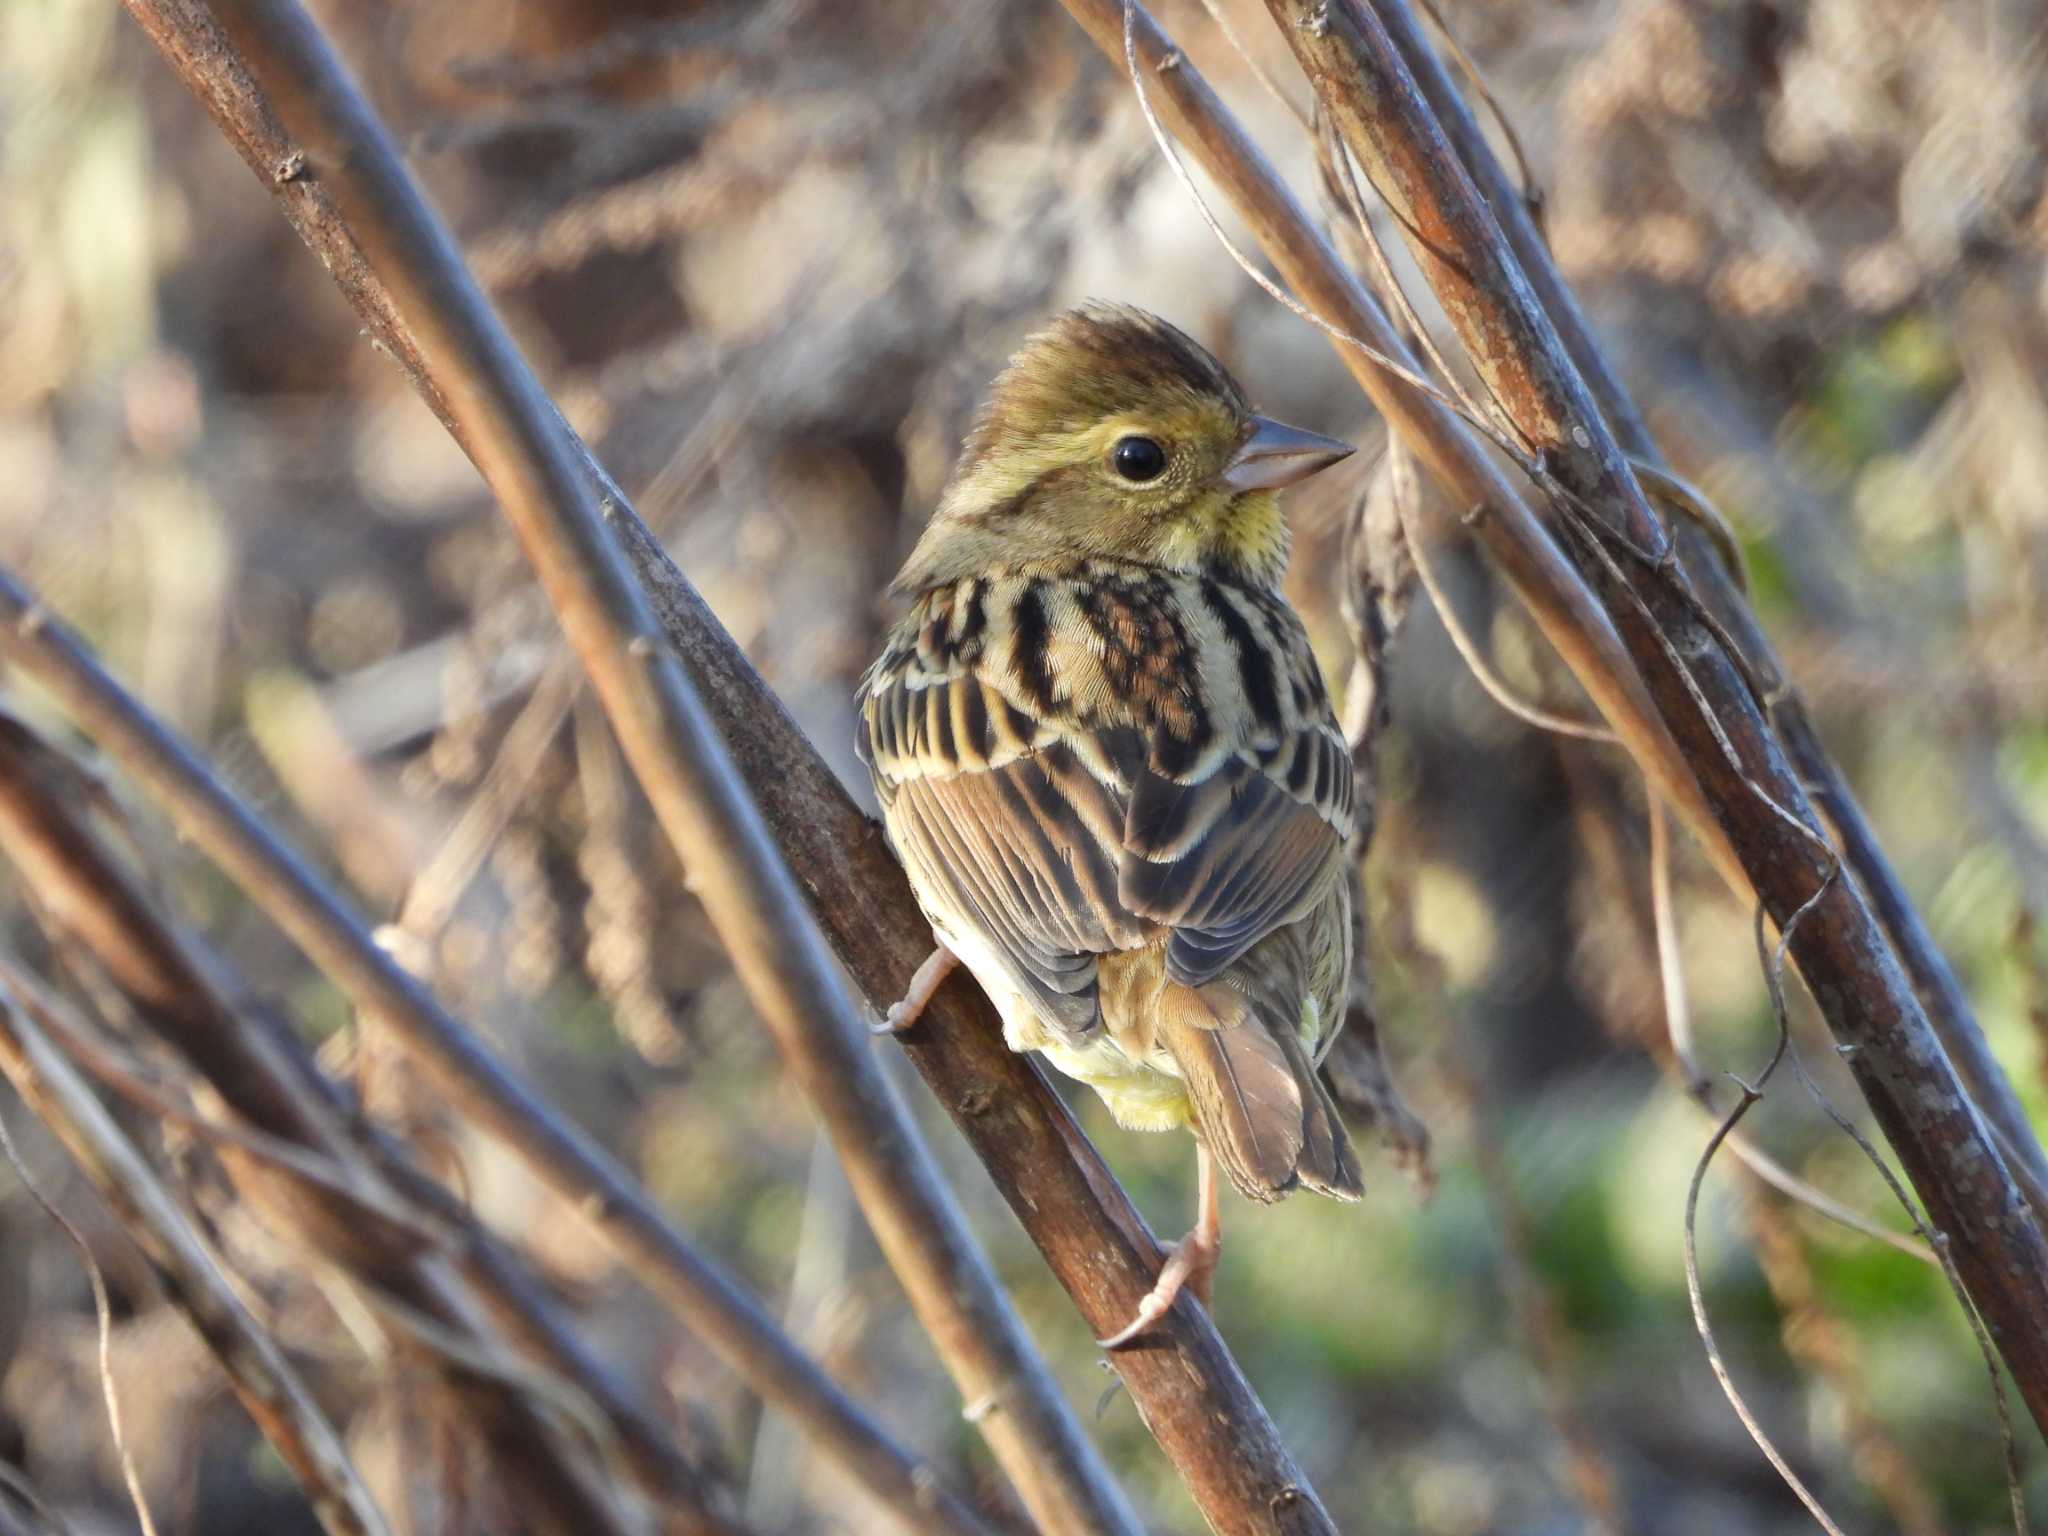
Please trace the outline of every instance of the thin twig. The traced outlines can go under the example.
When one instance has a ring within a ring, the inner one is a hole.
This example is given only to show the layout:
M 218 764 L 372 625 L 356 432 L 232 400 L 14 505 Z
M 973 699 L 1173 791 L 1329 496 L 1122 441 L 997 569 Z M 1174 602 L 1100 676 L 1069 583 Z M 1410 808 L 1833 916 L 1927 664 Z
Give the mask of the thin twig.
M 1761 1095 L 1761 1084 L 1777 1064 L 1775 1056 L 1755 1087 L 1737 1080 L 1741 1095 L 1715 1129 L 1697 1161 L 1689 1184 L 1684 1215 L 1684 1253 L 1687 1287 L 1696 1327 L 1712 1370 L 1739 1419 L 1763 1455 L 1820 1526 L 1832 1536 L 1844 1534 L 1790 1466 L 1748 1406 L 1734 1382 L 1719 1347 L 1706 1306 L 1697 1255 L 1697 1209 L 1700 1192 L 1714 1154 Z
M 1313 137 L 1324 182 L 1334 188 L 1340 206 L 1348 217 L 1350 231 L 1367 253 L 1381 297 L 1398 313 L 1410 345 L 1419 348 L 1465 420 L 1492 434 L 1492 440 L 1519 460 L 1524 455 L 1520 444 L 1511 442 L 1512 423 L 1495 401 L 1476 401 L 1437 346 L 1434 338 L 1394 271 L 1392 262 L 1366 207 L 1351 155 L 1327 117 L 1320 117 Z M 1392 217 L 1399 214 L 1382 199 Z
M 604 1454 L 622 1459 L 625 1470 L 658 1503 L 705 1500 L 699 1475 L 670 1443 L 667 1431 L 613 1382 L 614 1378 L 568 1329 L 556 1325 L 552 1308 L 463 1205 L 378 1138 L 370 1149 L 379 1156 L 383 1172 L 405 1190 L 403 1201 L 355 1168 L 249 1126 L 203 1114 L 83 1027 L 9 957 L 0 953 L 0 986 L 12 986 L 30 1017 L 70 1059 L 159 1120 L 186 1129 L 217 1151 L 241 1152 L 309 1187 L 309 1192 L 354 1209 L 362 1219 L 460 1256 L 467 1274 L 500 1323 L 551 1365 L 547 1370 L 501 1366 L 496 1374 L 521 1383 L 562 1407 Z M 420 1321 L 422 1314 L 379 1291 L 366 1291 L 374 1309 L 401 1318 L 413 1333 L 448 1337 L 446 1330 Z M 441 1349 L 452 1358 L 467 1359 L 477 1351 Z M 707 1509 L 697 1518 L 708 1532 L 715 1520 Z
M 1570 738 L 1606 744 L 1617 742 L 1616 733 L 1602 725 L 1555 713 L 1522 699 L 1492 667 L 1479 645 L 1465 627 L 1438 576 L 1426 532 L 1417 526 L 1412 513 L 1404 507 L 1401 516 L 1418 576 L 1458 655 L 1484 692 L 1510 714 L 1537 729 Z
M 294 1141 L 324 1165 L 346 1168 L 342 1188 L 374 1188 L 386 1179 L 365 1157 L 354 1126 L 298 1038 L 274 1019 L 250 1013 L 230 1000 L 239 993 L 216 956 L 165 918 L 142 882 L 112 852 L 66 789 L 70 776 L 49 767 L 56 753 L 13 721 L 0 731 L 0 848 L 35 895 L 33 908 L 59 944 L 76 944 L 89 951 L 150 1029 L 204 1077 L 227 1111 L 266 1135 Z M 333 1196 L 326 1182 L 278 1175 L 271 1161 L 223 1145 L 220 1159 L 238 1189 L 278 1232 L 348 1280 L 464 1336 L 485 1340 L 492 1334 L 476 1295 L 419 1221 L 388 1222 L 376 1215 L 404 1192 L 387 1190 L 369 1202 Z M 558 1439 L 552 1422 L 524 1397 L 495 1391 L 455 1369 L 442 1377 L 460 1399 L 464 1421 L 490 1451 L 507 1495 L 522 1501 L 537 1529 L 595 1535 L 627 1529 L 624 1512 Z M 690 1526 L 708 1536 L 725 1528 L 707 1518 Z M 671 1503 L 687 1517 L 687 1488 L 678 1488 Z
M 251 1417 L 301 1484 L 324 1528 L 334 1536 L 388 1536 L 388 1528 L 350 1460 L 339 1436 L 274 1340 L 251 1313 L 157 1176 L 23 1005 L 0 987 L 0 1069 L 59 1139 L 166 1281 L 164 1293 L 212 1349 Z
M 1701 1189 L 1715 1153 L 1754 1104 L 1762 1099 L 1769 1081 L 1791 1050 L 1790 1022 L 1783 991 L 1783 974 L 1791 934 L 1782 932 L 1774 948 L 1766 951 L 1764 907 L 1755 908 L 1754 930 L 1759 959 L 1764 972 L 1777 1031 L 1772 1054 L 1752 1083 L 1730 1074 L 1741 1095 L 1709 1139 L 1696 1164 L 1688 1188 L 1683 1229 L 1685 1275 L 1696 1326 L 1711 1367 L 1735 1413 L 1759 1449 L 1784 1482 L 1830 1536 L 1844 1535 L 1790 1466 L 1753 1413 L 1733 1379 L 1720 1350 L 1707 1311 L 1697 1253 L 1697 1208 Z M 1825 887 L 1798 910 L 1788 927 L 1795 927 L 1813 911 Z
M 1202 0 L 1203 7 L 1218 30 L 1267 94 L 1287 112 L 1305 132 L 1313 132 L 1309 111 L 1284 91 L 1263 64 L 1251 53 L 1231 20 L 1224 0 Z
M 539 768 L 575 698 L 581 680 L 573 658 L 564 651 L 549 662 L 502 739 L 480 783 L 408 887 L 393 926 L 392 941 L 425 947 L 432 944 L 453 914 L 460 899 L 516 811 L 521 794 Z
M 1513 119 L 1505 110 L 1485 79 L 1483 72 L 1445 19 L 1435 0 L 1417 0 L 1473 91 L 1483 100 L 1491 117 L 1507 141 L 1516 165 L 1516 181 L 1519 197 L 1539 235 L 1543 229 L 1544 191 L 1534 172 Z
M 1478 420 L 1483 408 L 1463 388 L 1398 279 L 1363 201 L 1349 153 L 1325 121 L 1311 128 L 1327 199 L 1334 204 L 1352 246 L 1365 252 L 1381 294 L 1399 313 L 1411 343 L 1420 347 L 1435 373 L 1455 395 L 1464 418 Z M 1619 741 L 1615 733 L 1604 726 L 1560 715 L 1522 700 L 1494 670 L 1449 600 L 1434 567 L 1432 532 L 1422 528 L 1417 497 L 1397 496 L 1393 500 L 1410 557 L 1450 640 L 1474 679 L 1503 709 L 1533 727 L 1569 737 L 1609 743 Z M 1448 535 L 1451 525 L 1438 519 L 1438 528 Z
M 1707 1076 L 1698 1060 L 1691 1020 L 1690 1002 L 1684 976 L 1682 946 L 1677 917 L 1669 810 L 1653 794 L 1649 801 L 1649 873 L 1654 933 L 1659 967 L 1666 1031 L 1683 1088 L 1696 1099 L 1710 1092 Z
M 336 1202 L 362 1220 L 378 1223 L 422 1246 L 446 1240 L 448 1233 L 353 1168 L 309 1150 L 301 1144 L 253 1127 L 208 1116 L 175 1095 L 65 1016 L 13 957 L 0 952 L 0 1008 L 11 1002 L 31 1015 L 35 1027 L 45 1032 L 68 1057 L 155 1119 L 188 1131 L 218 1152 L 239 1152 L 305 1186 L 310 1194 Z M 19 997 L 7 999 L 4 989 L 11 987 Z
M 4 1117 L 0 1115 L 0 1148 L 34 1202 L 64 1233 L 76 1251 L 87 1276 L 95 1308 L 98 1376 L 111 1434 L 124 1485 L 144 1536 L 159 1536 L 124 1429 L 119 1395 L 111 1367 L 112 1315 L 104 1274 L 83 1233 L 43 1192 L 20 1155 Z
M 1665 1020 L 1672 1061 L 1685 1095 L 1713 1121 L 1724 1117 L 1714 1100 L 1714 1082 L 1701 1066 L 1693 1033 L 1677 922 L 1668 809 L 1653 797 L 1649 809 L 1649 867 L 1653 920 Z M 1733 1127 L 1724 1136 L 1730 1152 L 1760 1180 L 1823 1217 L 1894 1248 L 1922 1262 L 1940 1268 L 1940 1260 L 1926 1244 L 1885 1227 L 1794 1174 Z
M 759 1392 L 857 1470 L 864 1485 L 914 1529 L 942 1532 L 982 1531 L 978 1517 L 940 1483 L 932 1469 L 904 1450 L 782 1333 L 756 1300 L 677 1230 L 635 1180 L 594 1141 L 540 1100 L 380 946 L 340 898 L 219 782 L 191 751 L 125 693 L 31 595 L 0 571 L 0 654 L 37 679 L 106 751 L 171 810 L 182 830 L 207 851 L 344 987 L 358 1007 L 402 1035 L 453 1105 L 489 1129 L 592 1224 L 593 1230 Z
M 1839 1400 L 1852 1465 L 1884 1502 L 1901 1536 L 1941 1536 L 1945 1528 L 1932 1489 L 1882 1422 L 1857 1364 L 1851 1333 L 1830 1308 L 1815 1275 L 1803 1234 L 1791 1220 L 1785 1203 L 1756 1188 L 1744 1203 L 1753 1251 L 1781 1314 L 1779 1333 L 1788 1354 L 1824 1380 Z

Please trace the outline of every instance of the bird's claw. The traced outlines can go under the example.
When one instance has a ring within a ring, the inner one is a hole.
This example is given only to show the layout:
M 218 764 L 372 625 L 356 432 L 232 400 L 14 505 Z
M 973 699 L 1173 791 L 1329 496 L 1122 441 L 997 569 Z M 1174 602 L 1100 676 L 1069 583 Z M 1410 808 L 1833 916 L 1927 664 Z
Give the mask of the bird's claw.
M 1198 1229 L 1168 1249 L 1168 1258 L 1154 1286 L 1140 1302 L 1131 1322 L 1114 1334 L 1096 1341 L 1102 1349 L 1119 1349 L 1144 1334 L 1168 1312 L 1185 1288 L 1207 1305 L 1211 1278 L 1220 1253 L 1220 1245 Z
M 880 1022 L 870 1027 L 870 1033 L 877 1036 L 899 1035 L 915 1024 L 940 986 L 959 964 L 952 951 L 934 934 L 935 948 L 914 974 L 903 998 L 891 1007 Z
M 1173 1298 L 1161 1299 L 1157 1288 L 1142 1299 L 1132 1321 L 1116 1333 L 1096 1341 L 1099 1347 L 1106 1350 L 1115 1350 L 1129 1343 L 1150 1329 L 1171 1307 Z
M 922 1008 L 913 1009 L 905 1002 L 899 1002 L 890 1008 L 880 1021 L 869 1026 L 869 1033 L 878 1037 L 900 1034 L 914 1025 Z

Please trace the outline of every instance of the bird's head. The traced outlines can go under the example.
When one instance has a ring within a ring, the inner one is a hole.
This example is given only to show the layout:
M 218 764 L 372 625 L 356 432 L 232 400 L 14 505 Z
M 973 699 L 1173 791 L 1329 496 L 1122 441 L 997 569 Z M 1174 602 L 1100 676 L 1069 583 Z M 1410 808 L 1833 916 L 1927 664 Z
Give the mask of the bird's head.
M 893 586 L 898 593 L 917 593 L 1006 566 L 1105 558 L 1277 585 L 1285 568 L 1289 538 L 1274 493 L 1349 455 L 1348 445 L 1253 415 L 1235 381 L 1215 358 L 1180 330 L 1134 307 L 1093 304 L 1068 312 L 1025 342 L 998 378 L 924 535 Z

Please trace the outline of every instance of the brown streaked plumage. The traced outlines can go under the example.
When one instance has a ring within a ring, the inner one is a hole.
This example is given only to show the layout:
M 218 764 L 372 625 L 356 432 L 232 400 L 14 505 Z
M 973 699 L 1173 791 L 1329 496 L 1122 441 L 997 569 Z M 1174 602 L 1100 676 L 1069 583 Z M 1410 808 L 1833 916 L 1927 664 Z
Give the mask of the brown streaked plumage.
M 1345 848 L 1353 811 L 1349 757 L 1301 624 L 1278 592 L 1289 544 L 1274 492 L 1349 453 L 1344 446 L 1255 417 L 1222 365 L 1177 329 L 1135 309 L 1090 305 L 1027 340 L 995 385 L 932 520 L 893 588 L 913 603 L 862 682 L 858 749 L 873 775 L 891 837 L 942 947 L 891 1021 L 904 1027 L 957 956 L 998 1003 L 1012 1049 L 1034 1049 L 1099 1092 L 1122 1124 L 1141 1129 L 1193 1128 L 1202 1152 L 1202 1215 L 1121 1342 L 1165 1310 L 1184 1281 L 1204 1284 L 1217 1242 L 1212 1158 L 1246 1197 L 1268 1202 L 1301 1185 L 1344 1200 L 1360 1194 L 1358 1163 L 1314 1066 L 1339 1016 L 1351 956 Z

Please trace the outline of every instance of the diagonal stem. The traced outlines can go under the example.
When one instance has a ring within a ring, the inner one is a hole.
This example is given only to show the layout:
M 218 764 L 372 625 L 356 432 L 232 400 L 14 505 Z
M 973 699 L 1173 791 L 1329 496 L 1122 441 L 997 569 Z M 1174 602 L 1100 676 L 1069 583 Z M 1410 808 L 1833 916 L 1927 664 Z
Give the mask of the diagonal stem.
M 665 640 L 584 476 L 566 423 L 541 389 L 398 157 L 389 136 L 296 0 L 234 0 L 216 12 L 316 177 L 322 179 L 425 349 L 437 359 L 446 399 L 586 672 L 632 767 L 762 1021 L 835 1142 L 867 1219 L 925 1330 L 966 1401 L 996 1400 L 977 1426 L 1035 1520 L 1056 1533 L 1135 1533 L 1137 1523 L 1022 1327 L 868 1041 L 858 1007 L 698 695 Z
M 109 732 L 126 733 L 127 765 L 174 806 L 183 824 L 353 997 L 391 1022 L 435 1078 L 481 1120 L 525 1145 L 558 1188 L 585 1192 L 585 1210 L 632 1259 L 639 1274 L 674 1303 L 732 1304 L 617 1167 L 504 1076 L 422 990 L 361 937 L 341 905 L 245 816 L 191 763 L 87 689 L 98 710 L 85 727 L 118 755 Z M 697 687 L 783 853 L 800 873 L 840 960 L 870 1001 L 891 1002 L 929 949 L 929 932 L 885 844 L 586 448 L 569 438 L 576 469 L 644 586 L 667 639 Z M 1149 1288 L 1162 1256 L 1149 1230 L 1030 1060 L 1006 1052 L 992 1007 L 975 989 L 955 983 L 937 994 L 924 1027 L 902 1047 L 965 1135 L 1094 1334 L 1114 1328 Z M 404 177 L 394 162 L 311 166 L 305 148 L 281 128 L 274 104 L 199 0 L 126 0 L 128 8 L 264 183 L 380 343 L 472 458 L 486 460 L 467 419 L 456 412 L 441 358 L 423 347 L 416 312 L 388 285 L 332 193 L 348 177 Z M 1208 1319 L 1193 1313 L 1166 1318 L 1142 1349 L 1122 1352 L 1111 1364 L 1212 1527 L 1223 1532 L 1327 1532 L 1335 1529 Z M 741 1366 L 787 1401 L 822 1407 L 808 1427 L 864 1479 L 888 1481 L 900 1513 L 919 1514 L 930 1477 L 872 1435 L 848 1402 L 821 1403 L 810 1363 L 779 1352 L 772 1338 L 746 1332 L 739 1345 L 767 1350 Z M 17 660 L 37 647 L 0 633 Z
M 1958 1272 L 2040 1425 L 2048 1426 L 2048 1242 L 2011 1176 L 1985 1121 L 1963 1090 L 1905 971 L 1854 881 L 1833 878 L 1834 862 L 1801 783 L 1751 688 L 1742 662 L 1696 597 L 1615 436 L 1529 283 L 1485 201 L 1460 163 L 1374 10 L 1353 0 L 1269 0 L 1269 6 L 1342 136 L 1393 209 L 1479 375 L 1529 444 L 1559 520 L 1574 531 L 1582 563 L 1692 768 L 1699 795 L 1678 806 L 1697 831 L 1700 798 L 1772 919 L 1786 934 L 1811 992 L 1936 1227 L 1953 1241 Z
M 2048 1161 L 2009 1081 L 1997 1063 L 1952 970 L 1889 863 L 1841 770 L 1822 746 L 1806 705 L 1796 692 L 1785 691 L 1772 716 L 1790 759 L 1831 826 L 1844 861 L 1863 887 L 1876 917 L 1896 950 L 1942 1045 L 1993 1129 L 2011 1169 L 2041 1219 L 2048 1220 Z M 1637 460 L 1662 464 L 1657 444 L 1556 265 L 1526 199 L 1501 162 L 1405 0 L 1376 0 L 1376 13 L 1455 152 L 1492 211 L 1524 275 L 1622 448 Z M 1681 519 L 1677 537 L 1687 573 L 1768 681 L 1782 677 L 1782 668 L 1755 617 L 1697 527 Z
M 53 771 L 58 757 L 15 721 L 0 730 L 0 846 L 53 940 L 81 945 L 154 1032 L 206 1077 L 226 1110 L 243 1126 L 288 1143 L 334 1171 L 317 1186 L 225 1147 L 222 1159 L 238 1192 L 264 1219 L 347 1277 L 355 1295 L 385 1299 L 462 1349 L 480 1357 L 503 1353 L 475 1290 L 414 1226 L 376 1214 L 393 1209 L 391 1185 L 365 1159 L 332 1087 L 317 1073 L 296 1036 L 232 1003 L 230 979 L 215 955 L 163 918 L 139 875 L 113 857 L 76 793 L 76 776 Z M 490 1452 L 506 1489 L 540 1532 L 624 1536 L 631 1526 L 618 1498 L 567 1445 L 537 1399 L 502 1388 L 429 1352 L 441 1378 L 458 1399 L 464 1424 Z M 392 1333 L 394 1348 L 414 1335 L 400 1328 Z
M 208 853 L 356 1004 L 388 1026 L 452 1104 L 495 1135 L 576 1210 L 623 1263 L 695 1330 L 763 1399 L 788 1415 L 912 1530 L 985 1536 L 987 1526 L 938 1480 L 931 1466 L 904 1450 L 791 1340 L 745 1289 L 675 1227 L 627 1171 L 589 1135 L 557 1114 L 380 946 L 339 895 L 214 776 L 196 754 L 122 689 L 24 587 L 0 570 L 0 656 L 46 689 L 73 721 L 169 811 L 180 832 Z

